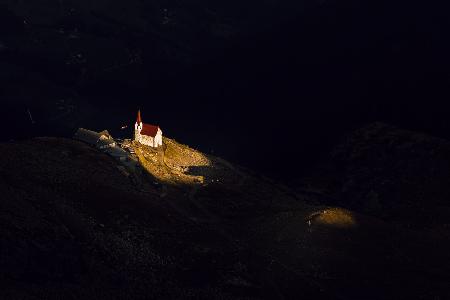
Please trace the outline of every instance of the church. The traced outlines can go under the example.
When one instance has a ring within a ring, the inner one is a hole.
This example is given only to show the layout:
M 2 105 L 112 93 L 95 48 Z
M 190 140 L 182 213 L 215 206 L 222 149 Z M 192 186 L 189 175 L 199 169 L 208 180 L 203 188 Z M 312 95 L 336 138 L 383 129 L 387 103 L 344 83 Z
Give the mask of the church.
M 140 109 L 138 112 L 136 124 L 135 125 L 134 140 L 142 144 L 152 147 L 157 147 L 162 146 L 162 131 L 159 126 L 142 123 L 141 114 Z

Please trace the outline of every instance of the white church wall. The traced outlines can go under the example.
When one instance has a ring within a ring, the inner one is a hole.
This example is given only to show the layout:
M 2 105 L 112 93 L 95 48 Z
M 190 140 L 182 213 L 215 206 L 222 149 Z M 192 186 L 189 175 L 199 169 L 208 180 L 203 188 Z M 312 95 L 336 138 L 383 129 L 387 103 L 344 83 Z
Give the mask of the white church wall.
M 153 137 L 149 136 L 141 135 L 139 135 L 139 142 L 145 145 L 152 146 L 150 147 L 154 147 L 154 141 Z
M 154 147 L 162 146 L 162 132 L 158 127 L 158 131 L 155 137 L 153 137 L 145 135 L 140 134 L 143 128 L 143 124 L 141 123 L 136 123 L 135 126 L 135 131 L 134 135 L 135 135 L 134 139 L 142 144 Z
M 140 132 L 142 131 L 143 127 L 142 121 L 141 123 L 135 123 L 135 139 L 136 141 L 140 141 L 140 135 L 141 137 Z
M 158 132 L 156 136 L 155 137 L 155 146 L 162 146 L 162 132 L 159 128 L 158 131 Z

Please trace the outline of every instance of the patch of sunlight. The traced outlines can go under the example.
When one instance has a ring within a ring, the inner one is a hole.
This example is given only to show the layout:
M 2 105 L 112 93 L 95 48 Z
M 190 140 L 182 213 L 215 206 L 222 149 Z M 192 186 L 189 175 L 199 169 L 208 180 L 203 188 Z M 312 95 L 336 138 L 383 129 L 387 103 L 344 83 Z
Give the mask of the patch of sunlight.
M 165 152 L 165 159 L 166 163 L 172 167 L 184 169 L 190 167 L 206 167 L 211 165 L 210 159 L 204 154 L 196 150 L 189 147 L 189 146 L 178 143 L 174 140 L 168 138 L 164 138 L 164 143 L 166 147 Z
M 309 219 L 313 221 L 313 223 L 323 225 L 341 228 L 348 228 L 356 226 L 356 222 L 353 213 L 347 210 L 339 208 L 329 208 L 322 211 L 314 213 L 315 214 L 310 215 Z
M 168 184 L 192 185 L 204 183 L 205 179 L 211 171 L 212 165 L 210 160 L 206 155 L 187 146 L 178 143 L 172 139 L 164 138 L 164 149 L 157 149 L 142 145 L 138 143 L 134 142 L 133 147 L 142 167 L 159 181 Z

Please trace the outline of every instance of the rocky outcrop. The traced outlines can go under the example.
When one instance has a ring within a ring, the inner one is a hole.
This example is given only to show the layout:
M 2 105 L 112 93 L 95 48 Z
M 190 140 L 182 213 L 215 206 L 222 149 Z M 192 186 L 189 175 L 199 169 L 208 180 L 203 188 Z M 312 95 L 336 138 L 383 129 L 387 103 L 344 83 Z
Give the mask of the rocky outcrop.
M 335 205 L 340 205 L 355 210 L 390 220 L 395 220 L 406 223 L 412 226 L 422 226 L 427 227 L 447 224 L 450 211 L 450 142 L 446 140 L 420 133 L 401 129 L 382 123 L 373 123 L 354 132 L 346 137 L 317 168 L 314 175 L 310 181 L 314 187 L 330 197 L 327 203 Z

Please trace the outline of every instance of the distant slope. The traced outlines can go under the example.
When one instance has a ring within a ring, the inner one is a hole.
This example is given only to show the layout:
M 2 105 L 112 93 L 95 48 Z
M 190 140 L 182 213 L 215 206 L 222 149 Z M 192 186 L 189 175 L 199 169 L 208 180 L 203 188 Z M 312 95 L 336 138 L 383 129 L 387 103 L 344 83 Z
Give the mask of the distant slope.
M 414 226 L 429 228 L 436 226 L 440 227 L 448 225 L 450 213 L 450 142 L 446 140 L 420 133 L 400 129 L 384 123 L 374 123 L 355 131 L 347 136 L 321 163 L 310 180 L 302 183 L 329 196 L 327 203 L 342 206 L 365 213 Z

